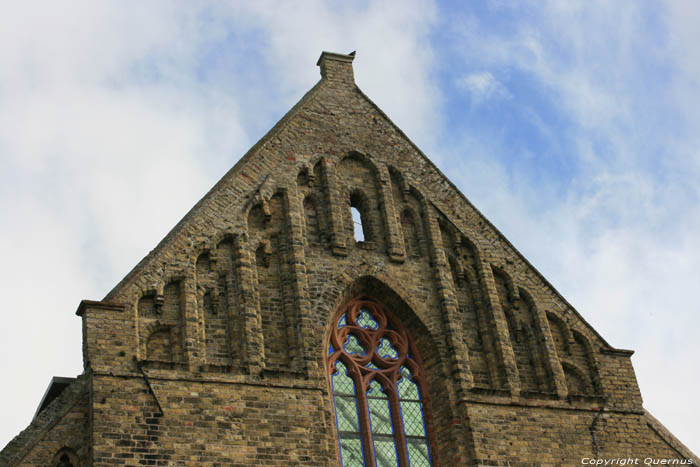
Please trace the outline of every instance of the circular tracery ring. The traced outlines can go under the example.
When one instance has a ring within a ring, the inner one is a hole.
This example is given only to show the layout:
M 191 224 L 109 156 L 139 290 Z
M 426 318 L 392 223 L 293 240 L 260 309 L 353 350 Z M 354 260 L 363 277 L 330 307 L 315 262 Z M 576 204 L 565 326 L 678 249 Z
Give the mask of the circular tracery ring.
M 335 320 L 335 325 L 330 334 L 329 368 L 333 369 L 337 359 L 341 359 L 347 366 L 349 374 L 358 377 L 364 391 L 368 390 L 371 379 L 377 379 L 386 388 L 391 388 L 400 378 L 400 368 L 406 365 L 415 379 L 420 379 L 420 366 L 416 360 L 418 355 L 409 338 L 405 327 L 377 302 L 371 298 L 362 296 L 350 301 Z

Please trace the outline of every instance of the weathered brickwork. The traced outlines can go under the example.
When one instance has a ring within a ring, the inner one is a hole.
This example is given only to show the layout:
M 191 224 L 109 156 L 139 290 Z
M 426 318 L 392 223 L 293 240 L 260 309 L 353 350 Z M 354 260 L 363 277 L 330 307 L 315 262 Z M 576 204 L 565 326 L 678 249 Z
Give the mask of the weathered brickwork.
M 465 411 L 470 420 L 476 448 L 477 461 L 480 465 L 497 466 L 580 465 L 583 458 L 639 458 L 641 466 L 643 458 L 666 459 L 677 459 L 683 457 L 647 425 L 644 414 L 633 414 L 610 411 L 604 412 L 575 410 L 559 408 L 466 405 Z
M 79 380 L 84 393 L 68 412 L 42 415 L 53 420 L 51 429 L 19 437 L 2 452 L 13 465 L 249 465 L 339 465 L 340 453 L 327 358 L 331 325 L 344 305 L 361 295 L 380 302 L 405 327 L 417 351 L 410 358 L 423 362 L 420 373 L 426 431 L 433 465 L 580 465 L 582 458 L 640 457 L 688 459 L 693 455 L 645 412 L 628 351 L 613 348 L 591 327 L 354 84 L 351 55 L 323 54 L 319 62 L 322 79 L 185 217 L 101 302 L 83 301 L 78 310 L 83 325 L 85 374 Z M 358 211 L 364 239 L 357 242 L 351 210 Z
M 215 378 L 193 381 L 192 375 L 160 371 L 149 376 L 152 392 L 148 390 L 145 380 L 120 377 L 96 376 L 93 409 L 93 431 L 100 434 L 94 445 L 94 464 L 99 465 L 127 464 L 148 465 L 151 459 L 154 465 L 327 465 L 334 447 L 325 442 L 319 443 L 330 430 L 329 409 L 321 391 L 308 385 L 291 386 L 272 382 L 264 384 L 242 384 L 224 379 L 219 383 Z

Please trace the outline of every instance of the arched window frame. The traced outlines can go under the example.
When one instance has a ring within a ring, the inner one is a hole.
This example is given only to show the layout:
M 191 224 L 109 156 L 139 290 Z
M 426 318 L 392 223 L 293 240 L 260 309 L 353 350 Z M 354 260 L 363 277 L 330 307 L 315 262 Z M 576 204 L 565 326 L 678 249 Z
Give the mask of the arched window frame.
M 375 455 L 368 398 L 371 383 L 375 381 L 379 383 L 388 400 L 396 452 L 396 465 L 402 467 L 417 465 L 435 465 L 429 407 L 423 366 L 419 353 L 408 332 L 401 322 L 395 317 L 379 302 L 369 296 L 360 296 L 351 300 L 335 315 L 327 344 L 327 366 L 331 397 L 335 398 L 332 378 L 337 374 L 336 363 L 341 362 L 354 383 L 356 408 L 358 412 L 364 462 L 366 467 L 374 467 L 378 465 Z M 407 436 L 402 413 L 403 403 L 407 401 L 399 396 L 398 384 L 408 376 L 405 369 L 410 372 L 410 380 L 418 387 L 419 398 L 409 402 L 419 402 L 422 412 L 423 436 Z M 423 440 L 427 448 L 429 464 L 417 464 L 409 460 L 408 441 Z M 384 339 L 390 340 L 392 348 L 396 350 L 397 357 L 381 357 L 378 349 Z M 345 344 L 351 333 L 365 350 L 362 354 L 348 351 Z M 369 312 L 377 327 L 369 327 L 357 322 L 363 310 Z M 337 430 L 339 455 L 343 464 L 339 433 Z M 344 317 L 344 323 L 339 323 Z M 336 406 L 334 398 L 334 411 Z

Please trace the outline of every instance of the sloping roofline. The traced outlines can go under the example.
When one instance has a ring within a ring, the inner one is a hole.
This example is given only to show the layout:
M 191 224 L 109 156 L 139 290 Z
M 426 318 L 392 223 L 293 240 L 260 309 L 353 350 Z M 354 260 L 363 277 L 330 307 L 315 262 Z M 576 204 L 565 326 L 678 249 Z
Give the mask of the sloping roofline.
M 258 141 L 239 159 L 235 164 L 193 207 L 145 257 L 105 296 L 103 301 L 109 301 L 118 290 L 129 282 L 139 269 L 161 250 L 181 229 L 187 222 L 209 198 L 225 181 L 234 176 L 253 155 L 284 128 L 289 120 L 296 115 L 300 108 L 314 97 L 326 78 L 323 77 Z M 387 115 L 384 111 L 367 96 L 354 82 L 354 89 L 375 108 L 378 112 L 416 151 L 449 185 L 496 233 L 513 251 L 520 258 L 589 329 L 596 336 L 605 344 L 604 351 L 619 353 L 630 356 L 635 352 L 631 350 L 614 348 L 585 319 L 557 290 L 540 272 L 500 231 L 459 189 Z M 321 66 L 323 59 L 327 59 L 351 62 L 355 57 L 355 52 L 348 54 L 341 54 L 323 51 L 316 65 Z M 430 203 L 444 213 L 444 211 L 432 199 Z

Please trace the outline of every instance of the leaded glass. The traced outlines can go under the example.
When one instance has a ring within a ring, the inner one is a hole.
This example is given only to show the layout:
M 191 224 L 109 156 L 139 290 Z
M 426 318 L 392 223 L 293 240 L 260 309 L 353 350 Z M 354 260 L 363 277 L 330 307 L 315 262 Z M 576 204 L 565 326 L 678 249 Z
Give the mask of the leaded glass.
M 354 382 L 347 372 L 347 368 L 343 363 L 338 361 L 335 366 L 337 371 L 332 377 L 332 385 L 337 427 L 339 435 L 339 444 L 341 456 L 342 467 L 360 467 L 364 465 L 359 416 Z
M 355 398 L 351 397 L 336 395 L 335 397 L 335 401 L 337 424 L 340 431 L 359 431 L 359 423 L 357 415 L 357 410 Z
M 344 313 L 339 320 L 337 326 L 338 329 L 347 326 L 346 317 L 346 316 Z
M 398 467 L 398 460 L 394 438 L 389 436 L 374 435 L 373 442 L 377 467 Z
M 425 431 L 423 421 L 422 407 L 420 402 L 404 401 L 400 401 L 400 405 L 405 432 L 407 436 L 425 436 Z
M 350 434 L 341 433 L 339 442 L 341 458 L 341 465 L 344 467 L 364 467 L 364 456 L 363 454 L 361 437 L 360 433 Z
M 380 368 L 375 365 L 372 361 L 370 361 L 364 366 L 367 368 L 374 370 L 380 370 Z
M 345 351 L 349 354 L 354 354 L 363 355 L 365 354 L 365 350 L 355 335 L 349 334 L 344 346 Z
M 389 467 L 398 466 L 398 459 L 393 432 L 393 428 L 388 397 L 382 390 L 381 384 L 373 380 L 367 393 L 367 399 L 370 415 L 370 425 L 376 461 L 378 467 Z
M 367 393 L 368 399 L 368 404 L 371 417 L 371 428 L 372 433 L 381 434 L 393 434 L 388 397 L 382 390 L 381 385 L 374 379 L 370 385 L 370 389 Z
M 357 319 L 357 325 L 363 328 L 377 329 L 379 325 L 377 321 L 375 320 L 367 309 L 362 308 L 360 314 Z
M 385 358 L 398 359 L 398 353 L 391 343 L 387 338 L 382 338 L 378 347 L 377 352 L 381 357 Z
M 409 461 L 411 467 L 428 467 L 431 465 L 428 445 L 426 438 L 418 439 L 408 438 L 407 442 Z
M 401 380 L 399 380 L 398 387 L 399 398 L 402 399 L 418 400 L 420 397 L 417 385 L 413 382 L 411 373 L 409 369 L 405 367 L 401 367 L 400 373 L 401 375 Z
M 402 367 L 400 372 L 402 377 L 397 386 L 401 416 L 404 431 L 406 438 L 410 465 L 413 467 L 420 466 L 430 466 L 430 459 L 422 403 L 420 399 L 420 393 L 417 385 L 413 380 L 411 373 L 406 367 Z
M 352 378 L 348 375 L 346 366 L 341 362 L 337 361 L 335 365 L 337 372 L 332 376 L 333 392 L 335 394 L 341 394 L 355 396 L 355 386 Z

